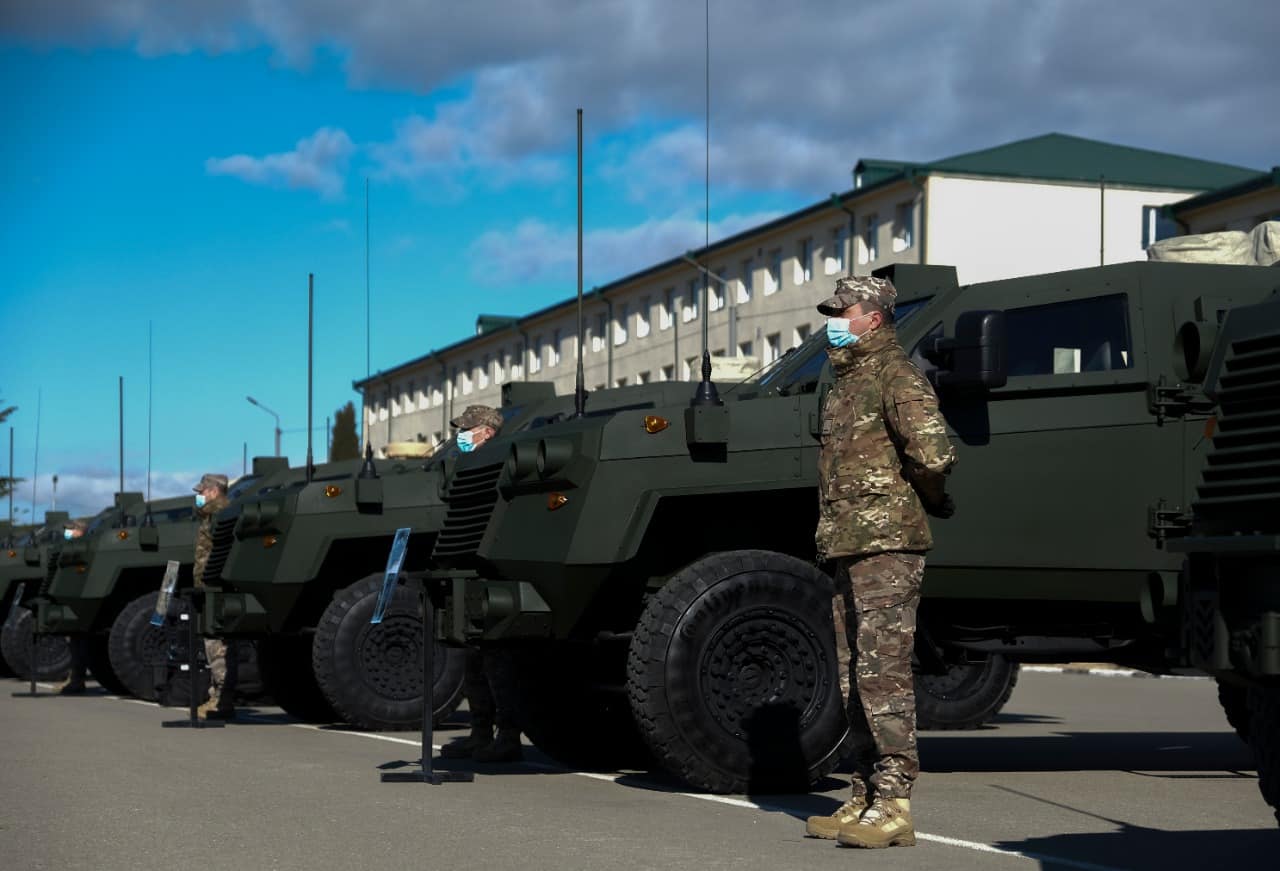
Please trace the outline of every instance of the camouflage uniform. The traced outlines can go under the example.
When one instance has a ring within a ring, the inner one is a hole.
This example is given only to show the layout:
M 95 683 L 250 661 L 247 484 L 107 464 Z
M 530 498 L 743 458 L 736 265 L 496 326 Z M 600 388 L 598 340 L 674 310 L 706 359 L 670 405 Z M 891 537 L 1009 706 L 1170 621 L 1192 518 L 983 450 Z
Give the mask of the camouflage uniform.
M 224 492 L 195 510 L 198 523 L 196 539 L 193 578 L 194 586 L 201 589 L 204 585 L 204 572 L 213 547 L 213 520 L 216 514 L 230 503 Z M 230 699 L 222 700 L 222 694 L 227 677 L 227 644 L 222 638 L 204 638 L 206 659 L 210 673 L 210 693 L 207 705 L 215 710 L 230 707 Z M 205 475 L 193 490 L 199 491 L 212 483 L 221 485 L 225 490 L 227 478 L 221 475 Z
M 854 797 L 866 796 L 871 788 L 882 798 L 907 798 L 919 769 L 911 661 L 925 552 L 933 545 L 925 509 L 945 500 L 945 476 L 955 458 L 933 389 L 898 344 L 895 329 L 887 323 L 846 347 L 828 349 L 836 382 L 824 402 L 819 470 L 820 517 L 816 538 L 819 556 L 836 561 L 833 608 L 840 678 L 855 743 Z M 818 306 L 822 313 L 835 317 L 862 299 L 880 304 L 891 319 L 896 292 L 888 281 L 869 277 L 838 280 L 836 295 Z

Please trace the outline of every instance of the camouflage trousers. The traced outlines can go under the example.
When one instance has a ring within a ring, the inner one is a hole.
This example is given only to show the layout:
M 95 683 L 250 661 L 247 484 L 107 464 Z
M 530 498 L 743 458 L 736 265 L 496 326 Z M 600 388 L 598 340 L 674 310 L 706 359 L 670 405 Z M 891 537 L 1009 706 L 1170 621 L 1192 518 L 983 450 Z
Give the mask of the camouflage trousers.
M 210 676 L 209 701 L 216 706 L 222 706 L 222 695 L 226 681 L 227 669 L 227 645 L 224 639 L 218 638 L 204 638 L 204 644 L 205 654 Z
M 915 723 L 915 707 L 912 659 L 916 618 L 925 559 L 922 554 L 897 552 L 839 559 L 835 576 L 836 588 L 833 605 L 839 676 L 854 742 L 853 796 L 867 796 L 871 791 L 884 798 L 908 798 L 919 771 Z
M 502 696 L 504 674 L 500 658 L 489 652 L 470 648 L 467 652 L 464 676 L 464 691 L 468 700 L 473 729 L 487 729 L 495 726 L 499 729 L 514 728 L 515 724 L 505 706 L 498 703 Z

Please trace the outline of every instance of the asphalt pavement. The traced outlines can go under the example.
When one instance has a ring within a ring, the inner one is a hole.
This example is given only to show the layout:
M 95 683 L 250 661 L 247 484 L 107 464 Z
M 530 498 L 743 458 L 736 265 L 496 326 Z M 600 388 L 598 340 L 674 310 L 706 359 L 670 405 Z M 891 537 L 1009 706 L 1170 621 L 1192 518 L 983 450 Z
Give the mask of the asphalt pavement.
M 1260 797 L 1249 753 L 1225 723 L 1212 681 L 1026 673 L 997 723 L 978 732 L 921 734 L 922 773 L 913 801 L 920 845 L 869 853 L 803 837 L 803 817 L 835 808 L 845 795 L 841 777 L 831 777 L 810 795 L 722 796 L 691 794 L 678 783 L 644 773 L 582 773 L 562 770 L 530 748 L 525 764 L 477 767 L 475 782 L 437 785 L 379 782 L 379 766 L 417 758 L 415 733 L 361 733 L 297 723 L 273 708 L 254 709 L 242 722 L 208 732 L 160 728 L 183 712 L 95 692 L 81 697 L 13 698 L 26 685 L 0 681 L 0 867 L 7 869 L 356 869 L 735 869 L 845 868 L 1070 869 L 1272 868 L 1280 851 L 1276 818 Z M 437 744 L 465 734 L 462 723 L 437 734 Z

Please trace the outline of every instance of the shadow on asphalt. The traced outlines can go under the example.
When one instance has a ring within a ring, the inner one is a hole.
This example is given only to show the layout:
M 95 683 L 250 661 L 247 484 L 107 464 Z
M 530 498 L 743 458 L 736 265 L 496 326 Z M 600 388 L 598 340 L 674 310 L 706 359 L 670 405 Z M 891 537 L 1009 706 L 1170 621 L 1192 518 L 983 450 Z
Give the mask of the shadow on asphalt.
M 922 769 L 927 772 L 993 771 L 997 772 L 1097 771 L 1200 772 L 1237 772 L 1255 768 L 1250 750 L 1231 732 L 1112 732 L 1062 733 L 1046 736 L 1014 736 L 996 733 L 989 735 L 979 732 L 962 735 L 921 734 L 919 741 Z
M 1040 861 L 1041 868 L 1049 871 L 1063 868 L 1064 860 L 1138 871 L 1165 871 L 1172 868 L 1258 868 L 1273 867 L 1274 857 L 1280 849 L 1280 831 L 1261 829 L 1218 831 L 1168 831 L 1120 823 L 1114 832 L 1065 834 L 994 843 L 999 848 L 1018 851 Z

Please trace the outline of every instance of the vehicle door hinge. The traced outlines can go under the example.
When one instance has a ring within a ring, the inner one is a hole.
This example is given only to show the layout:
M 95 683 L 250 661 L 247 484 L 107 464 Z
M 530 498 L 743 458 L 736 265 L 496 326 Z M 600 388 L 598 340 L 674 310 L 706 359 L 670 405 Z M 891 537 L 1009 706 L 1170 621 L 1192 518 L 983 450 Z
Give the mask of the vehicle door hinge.
M 1189 532 L 1192 522 L 1192 515 L 1178 507 L 1170 507 L 1164 499 L 1160 499 L 1153 505 L 1148 508 L 1148 534 L 1155 539 L 1158 547 L 1162 547 L 1168 538 L 1181 536 Z
M 1161 425 L 1169 418 L 1181 417 L 1191 413 L 1209 413 L 1215 406 L 1197 385 L 1174 384 L 1170 386 L 1163 375 L 1156 382 L 1148 386 L 1148 403 L 1150 412 L 1155 415 L 1157 424 Z

